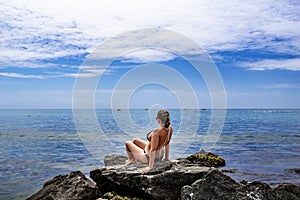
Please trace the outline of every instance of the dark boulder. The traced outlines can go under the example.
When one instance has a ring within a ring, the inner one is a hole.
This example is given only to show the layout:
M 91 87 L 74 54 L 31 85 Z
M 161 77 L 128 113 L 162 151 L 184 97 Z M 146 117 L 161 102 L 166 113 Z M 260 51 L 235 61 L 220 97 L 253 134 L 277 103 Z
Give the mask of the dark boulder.
M 28 200 L 63 200 L 67 199 L 78 200 L 95 199 L 99 197 L 99 192 L 97 187 L 95 183 L 85 177 L 85 175 L 78 171 L 76 172 L 71 172 L 65 175 L 59 175 L 53 178 L 45 183 L 42 189 L 35 194 L 28 198 Z
M 181 199 L 186 199 L 184 200 L 193 199 L 201 200 L 212 199 L 210 200 L 219 199 L 237 199 L 241 198 L 241 196 L 240 192 L 242 189 L 242 185 L 238 183 L 229 177 L 225 175 L 221 172 L 217 170 L 211 170 L 200 179 L 190 185 L 182 187 Z
M 274 188 L 273 187 L 273 191 L 276 195 L 276 199 L 280 199 L 299 200 L 300 198 L 300 186 L 288 183 L 284 183 Z
M 181 199 L 184 200 L 196 199 L 199 200 L 208 200 L 206 199 L 215 200 L 221 199 L 226 200 L 243 200 L 258 199 L 263 200 L 286 199 L 295 200 L 300 199 L 300 187 L 296 185 L 290 184 L 283 184 L 276 187 L 272 189 L 268 184 L 258 181 L 251 182 L 243 181 L 241 184 L 235 181 L 218 170 L 213 169 L 198 180 L 191 185 L 185 186 L 182 188 Z
M 285 169 L 285 171 L 292 173 L 300 174 L 300 168 L 293 168 L 289 169 Z

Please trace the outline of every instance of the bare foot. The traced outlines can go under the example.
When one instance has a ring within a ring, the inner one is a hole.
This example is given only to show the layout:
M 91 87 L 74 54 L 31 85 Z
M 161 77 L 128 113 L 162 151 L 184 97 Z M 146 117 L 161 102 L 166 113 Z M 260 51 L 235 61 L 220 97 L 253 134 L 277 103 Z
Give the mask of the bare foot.
M 130 160 L 126 160 L 126 161 L 125 165 L 134 164 L 136 163 L 136 159 L 134 158 Z

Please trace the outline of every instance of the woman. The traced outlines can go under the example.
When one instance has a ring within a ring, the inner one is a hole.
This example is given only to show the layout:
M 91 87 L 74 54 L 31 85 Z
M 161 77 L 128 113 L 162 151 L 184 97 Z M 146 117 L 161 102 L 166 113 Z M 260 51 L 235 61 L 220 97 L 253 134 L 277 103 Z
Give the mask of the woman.
M 149 163 L 148 167 L 142 170 L 143 175 L 144 174 L 151 170 L 154 166 L 154 162 L 161 160 L 164 156 L 164 160 L 169 160 L 170 148 L 170 140 L 172 136 L 173 130 L 170 124 L 170 117 L 168 111 L 164 110 L 160 110 L 157 114 L 156 119 L 161 128 L 155 128 L 147 134 L 147 138 L 149 142 L 146 142 L 140 139 L 135 138 L 131 141 L 126 141 L 126 150 L 128 157 L 126 164 L 130 164 L 139 161 L 143 163 Z

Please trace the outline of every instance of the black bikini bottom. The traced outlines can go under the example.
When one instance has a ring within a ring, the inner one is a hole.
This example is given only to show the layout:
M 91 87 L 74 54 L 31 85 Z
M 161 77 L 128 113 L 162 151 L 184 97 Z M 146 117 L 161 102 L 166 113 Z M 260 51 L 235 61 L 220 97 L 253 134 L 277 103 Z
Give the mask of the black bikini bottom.
M 162 161 L 163 156 L 155 158 L 154 162 L 157 162 Z M 149 156 L 145 151 L 144 149 L 144 151 L 145 155 L 149 163 Z

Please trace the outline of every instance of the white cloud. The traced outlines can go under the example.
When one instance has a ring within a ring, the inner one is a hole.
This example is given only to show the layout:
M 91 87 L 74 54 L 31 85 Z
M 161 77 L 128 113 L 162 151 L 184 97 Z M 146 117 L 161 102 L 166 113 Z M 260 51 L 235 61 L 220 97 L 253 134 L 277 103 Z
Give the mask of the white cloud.
M 250 70 L 257 70 L 261 71 L 266 70 L 272 70 L 276 69 L 287 70 L 297 71 L 300 70 L 300 58 L 297 58 L 293 59 L 287 59 L 279 60 L 271 59 L 267 59 L 255 62 L 247 63 L 240 63 L 239 65 L 246 68 Z
M 300 4 L 295 1 L 256 0 L 247 2 L 233 1 L 199 1 L 195 0 L 185 1 L 120 1 L 116 0 L 108 1 L 58 0 L 47 1 L 33 0 L 8 0 L 0 4 L 0 17 L 2 21 L 0 25 L 0 67 L 10 66 L 14 63 L 23 63 L 24 67 L 29 66 L 40 67 L 35 63 L 39 60 L 57 58 L 66 56 L 82 54 L 93 51 L 101 42 L 110 37 L 115 36 L 126 31 L 143 28 L 166 28 L 180 33 L 192 39 L 209 51 L 255 49 L 265 48 L 271 51 L 298 55 L 300 48 L 299 14 Z M 162 59 L 173 59 L 170 55 L 147 53 L 134 54 L 126 59 L 133 61 L 146 61 L 157 58 Z M 286 69 L 296 70 L 288 67 Z
M 34 78 L 38 79 L 55 78 L 69 77 L 80 78 L 87 78 L 96 77 L 101 75 L 104 73 L 109 74 L 113 72 L 113 70 L 111 69 L 105 69 L 104 67 L 96 66 L 81 66 L 80 70 L 76 73 L 71 72 L 69 73 L 62 73 L 58 72 L 45 74 L 41 75 L 34 75 L 17 73 L 5 72 L 0 72 L 0 76 L 8 77 L 21 78 Z
M 51 16 L 44 15 L 37 11 L 29 9 L 22 5 L 12 4 L 16 2 L 9 2 L 5 4 L 3 3 L 0 4 L 1 18 L 2 22 L 0 26 L 1 33 L 0 42 L 0 53 L 1 67 L 8 66 L 16 66 L 19 62 L 24 65 L 19 67 L 36 66 L 36 62 L 39 60 L 57 58 L 85 53 L 84 49 L 91 45 L 86 45 L 87 41 L 77 42 L 81 40 L 82 32 L 76 28 L 76 24 L 71 21 L 58 21 Z M 42 64 L 38 67 L 44 67 Z
M 48 76 L 49 78 L 64 77 L 81 78 L 89 78 L 101 76 L 103 73 L 110 74 L 115 70 L 109 69 L 105 69 L 104 67 L 96 66 L 81 66 L 78 71 L 77 73 L 57 73 Z
M 168 61 L 173 59 L 178 56 L 172 54 L 168 52 L 161 51 L 150 49 L 145 49 L 147 50 L 142 50 L 133 52 L 124 56 L 123 59 L 125 59 L 121 62 L 140 63 L 156 62 L 163 61 Z
M 47 77 L 40 75 L 28 75 L 17 73 L 12 73 L 0 72 L 0 76 L 10 77 L 19 78 L 35 78 L 40 79 L 44 79 Z

